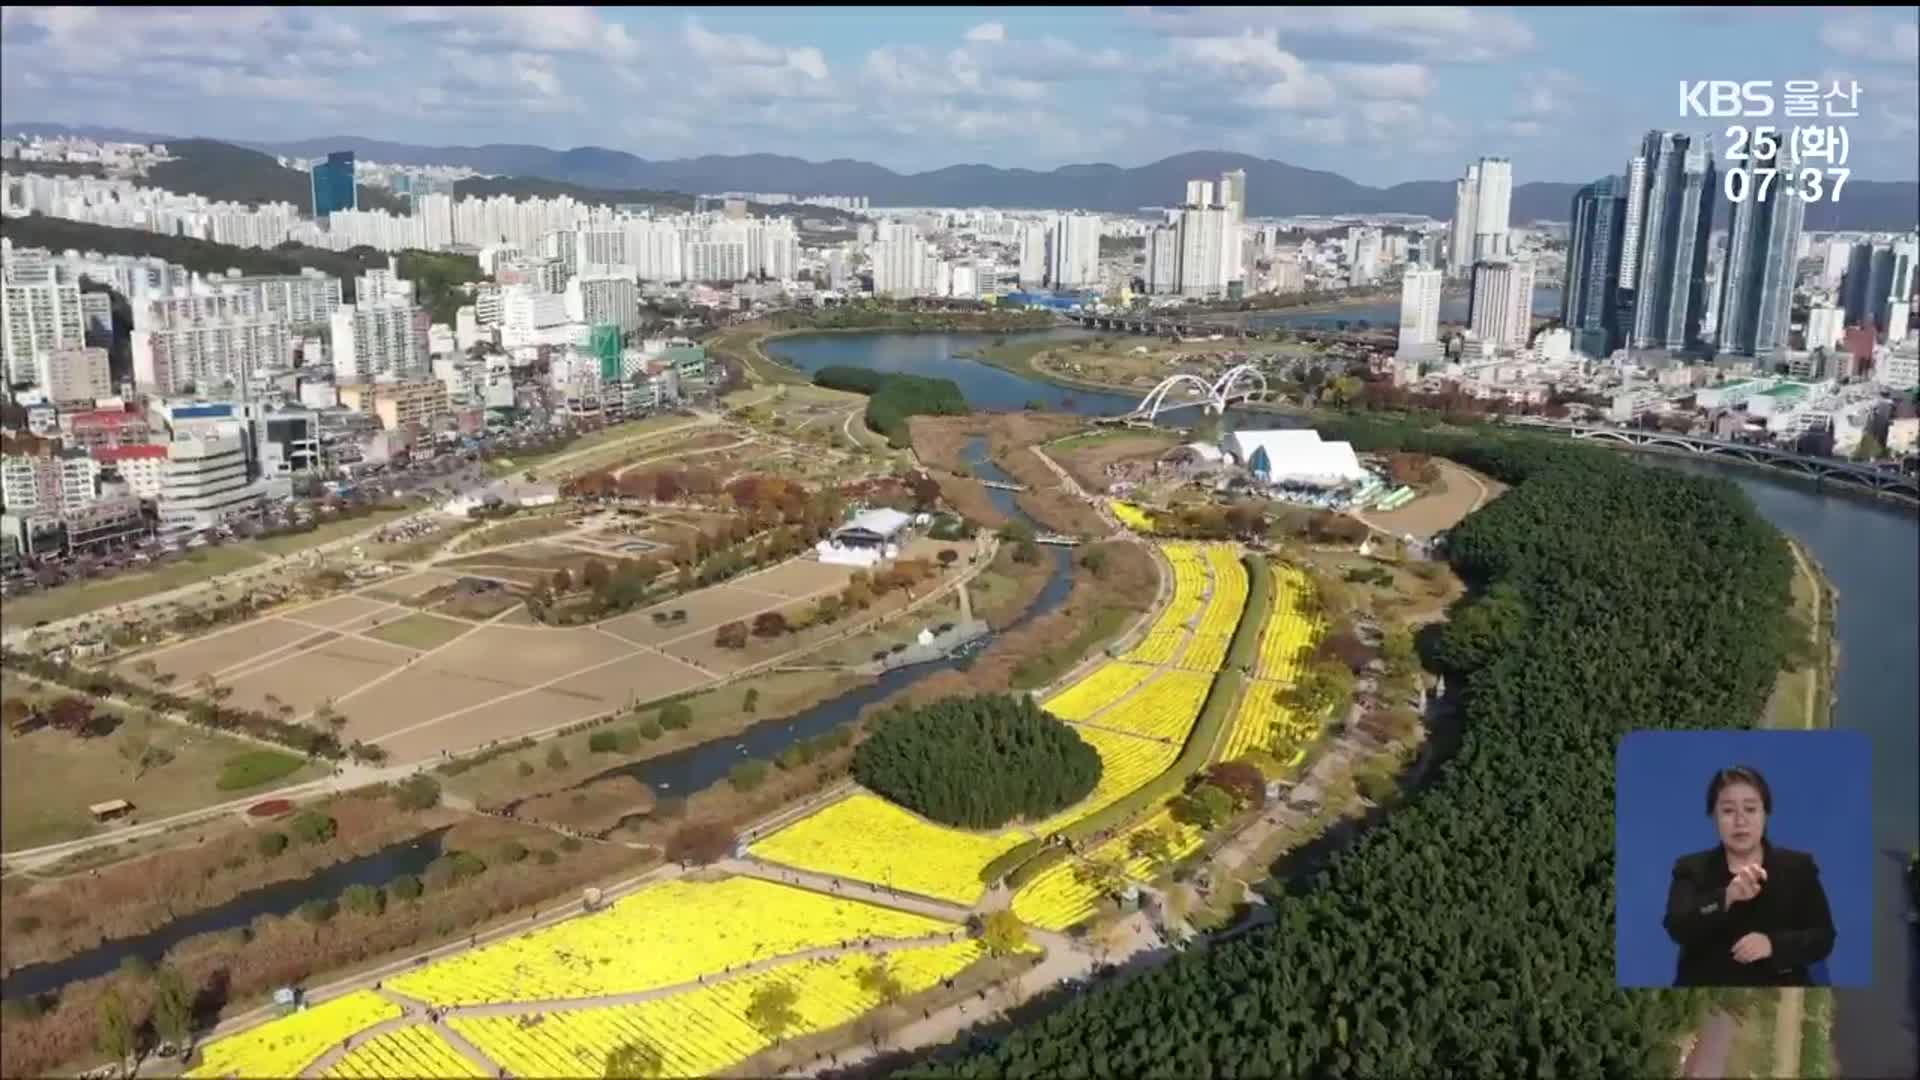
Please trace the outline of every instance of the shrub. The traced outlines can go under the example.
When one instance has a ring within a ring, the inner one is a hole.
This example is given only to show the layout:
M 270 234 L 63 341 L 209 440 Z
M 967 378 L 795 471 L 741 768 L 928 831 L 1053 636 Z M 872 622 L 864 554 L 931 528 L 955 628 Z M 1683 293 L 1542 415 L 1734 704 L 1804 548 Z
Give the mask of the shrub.
M 384 910 L 386 899 L 385 894 L 377 887 L 364 884 L 356 884 L 347 887 L 342 893 L 341 902 L 347 910 L 357 915 L 378 915 Z
M 290 833 L 304 844 L 313 845 L 330 841 L 337 834 L 337 824 L 332 817 L 313 811 L 307 811 L 296 817 L 290 825 Z
M 542 849 L 535 854 L 535 861 L 542 866 L 551 866 L 557 864 L 560 858 L 559 854 L 551 849 Z
M 635 729 L 637 734 L 642 738 L 650 741 L 659 739 L 663 733 L 663 727 L 657 719 L 648 719 L 639 723 Z
M 421 897 L 424 888 L 419 877 L 411 874 L 401 874 L 392 879 L 387 885 L 387 893 L 395 899 L 411 901 Z
M 605 730 L 592 733 L 588 740 L 588 749 L 590 753 L 611 753 L 617 751 L 617 739 L 614 732 Z
M 641 742 L 640 734 L 636 730 L 630 729 L 623 729 L 613 733 L 614 737 L 614 747 L 617 752 L 630 754 L 638 750 Z
M 278 831 L 271 831 L 261 834 L 256 841 L 256 847 L 260 854 L 269 858 L 275 857 L 284 851 L 289 845 L 289 839 L 286 834 Z
M 768 764 L 764 761 L 752 760 L 739 763 L 733 766 L 728 775 L 728 782 L 737 791 L 750 791 L 760 786 L 764 781 L 768 773 Z
M 394 789 L 394 800 L 397 807 L 406 811 L 424 811 L 440 804 L 442 791 L 439 784 L 428 775 L 416 775 L 405 780 Z
M 457 850 L 450 850 L 429 864 L 422 876 L 424 886 L 431 891 L 443 890 L 458 882 L 482 874 L 486 868 L 486 863 L 473 853 Z
M 501 843 L 498 848 L 498 853 L 501 860 L 507 863 L 517 863 L 525 859 L 528 854 L 528 849 L 518 841 L 510 839 Z
M 678 828 L 669 838 L 663 855 L 669 861 L 698 865 L 708 864 L 732 854 L 736 841 L 734 833 L 723 823 L 715 821 L 689 823 Z
M 663 728 L 670 730 L 683 730 L 691 725 L 693 717 L 691 708 L 683 702 L 675 702 L 661 707 L 659 715 L 659 722 Z
M 532 763 L 525 761 L 521 761 L 516 764 L 516 773 L 519 777 L 524 778 L 533 776 L 536 772 L 536 768 Z
M 296 913 L 299 917 L 310 923 L 319 924 L 326 922 L 333 917 L 337 909 L 333 901 L 321 899 L 315 899 L 304 902 L 297 908 Z
M 1070 728 L 1042 710 L 1027 696 L 980 695 L 949 697 L 920 708 L 900 708 L 879 717 L 874 735 L 854 751 L 853 775 L 866 787 L 935 821 L 962 828 L 996 828 L 1017 817 L 1041 819 L 1083 798 L 1093 790 L 1102 770 L 1099 755 Z
M 298 770 L 302 763 L 299 758 L 277 751 L 260 749 L 241 753 L 225 762 L 216 779 L 216 788 L 225 791 L 243 790 L 280 779 Z
M 568 761 L 560 745 L 556 742 L 550 748 L 546 758 L 546 763 L 549 769 L 556 772 L 566 769 Z
M 583 845 L 581 840 L 577 837 L 569 835 L 562 838 L 559 843 L 560 849 L 567 852 L 576 852 L 580 850 Z

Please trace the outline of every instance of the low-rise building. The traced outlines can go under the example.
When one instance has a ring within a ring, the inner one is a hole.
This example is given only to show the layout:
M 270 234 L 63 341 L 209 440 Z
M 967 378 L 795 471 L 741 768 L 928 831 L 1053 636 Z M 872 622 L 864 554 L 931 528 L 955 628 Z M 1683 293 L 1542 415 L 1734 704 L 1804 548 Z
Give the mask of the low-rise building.
M 169 455 L 162 476 L 162 487 L 158 502 L 161 533 L 175 535 L 205 530 L 225 521 L 257 514 L 264 501 L 264 486 L 249 479 L 247 436 L 238 424 L 217 432 L 211 431 L 166 443 Z
M 91 452 L 93 457 L 104 469 L 111 470 L 139 498 L 153 500 L 159 497 L 169 451 L 165 444 L 125 444 L 127 445 L 95 447 Z
M 417 425 L 421 430 L 429 430 L 435 418 L 447 412 L 447 391 L 444 383 L 436 380 L 342 383 L 337 387 L 341 406 L 376 416 L 384 429 L 394 430 L 409 424 Z

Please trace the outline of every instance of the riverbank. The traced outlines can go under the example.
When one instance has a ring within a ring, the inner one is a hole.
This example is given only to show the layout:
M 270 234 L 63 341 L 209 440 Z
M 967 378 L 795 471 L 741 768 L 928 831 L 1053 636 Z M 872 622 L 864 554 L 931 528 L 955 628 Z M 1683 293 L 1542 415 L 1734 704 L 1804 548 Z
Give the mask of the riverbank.
M 1012 323 L 969 325 L 924 325 L 848 327 L 777 327 L 764 323 L 750 323 L 724 330 L 704 344 L 716 355 L 736 359 L 754 380 L 776 384 L 812 384 L 811 374 L 773 359 L 765 350 L 766 343 L 787 338 L 820 335 L 930 334 L 1031 334 L 1059 328 L 1060 322 L 1050 317 L 1047 322 Z

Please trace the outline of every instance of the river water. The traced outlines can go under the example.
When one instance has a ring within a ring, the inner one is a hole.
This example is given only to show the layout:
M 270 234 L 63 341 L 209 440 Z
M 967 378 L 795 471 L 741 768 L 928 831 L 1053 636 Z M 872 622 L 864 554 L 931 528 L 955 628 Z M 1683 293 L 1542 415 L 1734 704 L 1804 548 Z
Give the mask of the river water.
M 1875 874 L 1875 978 L 1871 988 L 1837 991 L 1835 1046 L 1842 1076 L 1916 1076 L 1915 1019 L 1920 1010 L 1920 945 L 1905 919 L 1908 906 L 1901 876 L 1907 854 L 1920 844 L 1920 792 L 1914 763 L 1920 756 L 1920 727 L 1915 706 L 1920 700 L 1920 569 L 1920 522 L 1911 514 L 1853 496 L 1823 492 L 1760 470 L 1712 462 L 1649 455 L 1645 460 L 1665 467 L 1727 476 L 1747 492 L 1762 515 L 1783 532 L 1805 544 L 1835 584 L 1839 597 L 1835 636 L 1841 654 L 1833 726 L 1864 732 L 1874 741 L 1874 840 L 1880 855 Z M 765 346 L 771 357 L 809 371 L 833 363 L 953 379 L 976 409 L 1019 409 L 1031 400 L 1087 415 L 1111 415 L 1132 410 L 1133 396 L 1062 388 L 952 354 L 989 347 L 994 335 L 882 334 L 816 335 L 778 339 Z M 1333 313 L 1271 317 L 1289 325 L 1329 325 L 1321 320 L 1397 321 L 1397 305 L 1376 305 Z M 1287 425 L 1286 417 L 1229 413 L 1228 424 Z M 1535 312 L 1558 310 L 1559 290 L 1536 291 Z M 1442 319 L 1464 319 L 1464 302 L 1456 299 Z M 1048 331 L 1048 340 L 1085 336 L 1073 331 Z

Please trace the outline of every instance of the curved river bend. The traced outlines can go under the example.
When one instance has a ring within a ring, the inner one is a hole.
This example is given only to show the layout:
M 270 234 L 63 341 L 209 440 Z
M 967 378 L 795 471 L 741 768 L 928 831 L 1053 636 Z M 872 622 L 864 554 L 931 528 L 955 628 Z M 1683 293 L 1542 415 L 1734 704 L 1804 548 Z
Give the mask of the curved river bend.
M 1839 991 L 1834 1036 L 1840 1076 L 1916 1076 L 1915 1015 L 1920 1012 L 1920 937 L 1909 928 L 1903 874 L 1906 857 L 1920 842 L 1920 792 L 1914 762 L 1920 758 L 1920 667 L 1920 563 L 1920 521 L 1907 512 L 1847 496 L 1823 493 L 1763 471 L 1708 461 L 1649 455 L 1642 459 L 1661 467 L 1725 476 L 1740 485 L 1768 521 L 1806 546 L 1832 580 L 1839 597 L 1835 636 L 1841 654 L 1833 726 L 1867 733 L 1874 747 L 1875 919 L 1875 983 L 1869 988 Z M 770 357 L 807 371 L 835 363 L 953 379 L 976 409 L 1015 410 L 1036 399 L 1052 409 L 1099 416 L 1128 412 L 1137 404 L 1134 396 L 1066 388 L 953 355 L 988 348 L 996 338 L 1066 340 L 1089 336 L 1084 331 L 1060 330 L 1031 334 L 821 334 L 775 339 L 764 346 Z M 1383 309 L 1274 318 L 1295 325 L 1320 325 L 1331 319 L 1388 318 Z M 1229 425 L 1289 426 L 1300 422 L 1287 416 L 1228 412 Z M 1540 291 L 1535 307 L 1551 306 Z

